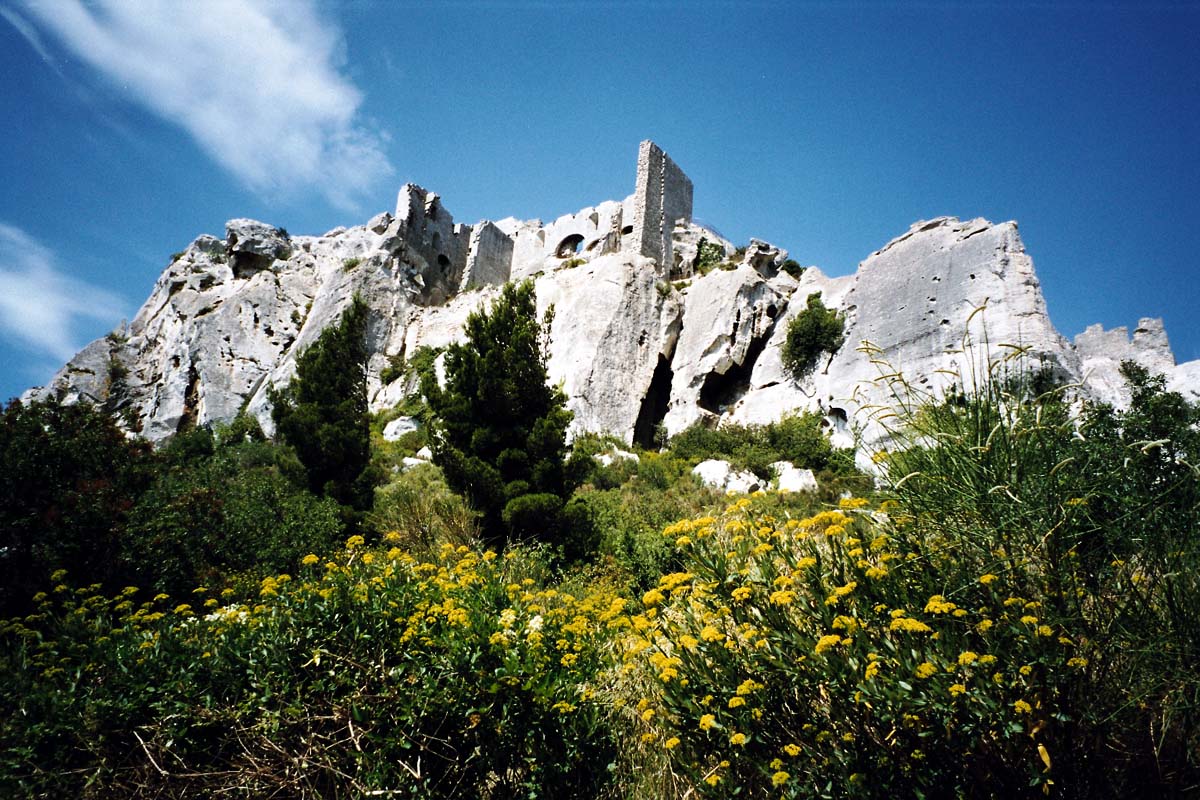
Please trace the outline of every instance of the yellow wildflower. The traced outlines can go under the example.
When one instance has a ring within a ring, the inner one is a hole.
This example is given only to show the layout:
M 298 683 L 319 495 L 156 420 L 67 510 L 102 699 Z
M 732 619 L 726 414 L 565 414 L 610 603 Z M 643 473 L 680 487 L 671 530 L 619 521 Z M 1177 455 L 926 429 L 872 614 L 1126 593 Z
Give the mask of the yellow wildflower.
M 817 642 L 813 652 L 820 654 L 840 644 L 842 639 L 841 635 L 835 634 L 830 634 L 821 637 Z
M 956 608 L 956 604 L 947 600 L 941 595 L 933 595 L 929 600 L 925 607 L 925 612 L 935 614 L 948 613 L 952 611 Z

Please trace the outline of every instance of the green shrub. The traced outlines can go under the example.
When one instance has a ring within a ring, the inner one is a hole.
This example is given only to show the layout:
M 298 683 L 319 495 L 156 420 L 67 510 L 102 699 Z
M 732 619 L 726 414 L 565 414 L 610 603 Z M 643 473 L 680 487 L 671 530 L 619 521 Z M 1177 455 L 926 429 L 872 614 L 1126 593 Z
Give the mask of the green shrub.
M 719 244 L 709 241 L 702 236 L 697 245 L 697 252 L 693 268 L 695 272 L 705 275 L 723 262 L 725 255 L 724 250 Z
M 448 544 L 457 547 L 463 545 L 473 546 L 478 542 L 479 532 L 477 516 L 467 505 L 464 499 L 450 490 L 438 468 L 431 464 L 421 464 L 399 473 L 387 484 L 377 489 L 373 511 L 368 516 L 369 526 L 381 536 L 391 536 L 397 544 L 415 555 L 424 557 L 434 553 L 442 546 Z
M 358 257 L 350 257 L 343 260 L 342 265 L 342 269 L 345 271 L 351 271 L 362 263 L 362 259 Z
M 121 579 L 120 534 L 132 504 L 152 479 L 153 456 L 147 443 L 128 439 L 111 416 L 86 403 L 64 405 L 55 401 L 25 405 L 14 399 L 0 413 L 0 613 L 13 613 L 25 607 L 31 594 L 44 587 L 49 572 L 68 566 L 86 583 L 100 582 L 110 584 Z
M 837 474 L 856 474 L 852 459 L 834 459 L 834 451 L 821 428 L 821 417 L 812 411 L 796 415 L 790 415 L 777 422 L 746 426 L 727 423 L 713 428 L 697 423 L 672 437 L 669 444 L 672 455 L 694 463 L 709 459 L 729 460 L 737 469 L 748 469 L 764 480 L 771 479 L 770 464 L 779 461 L 791 461 L 796 467 L 820 471 L 836 467 Z
M 793 259 L 788 258 L 784 261 L 780 269 L 798 280 L 803 274 L 805 268 Z
M 397 353 L 389 357 L 387 365 L 380 371 L 380 380 L 383 385 L 387 385 L 404 376 L 405 374 L 405 360 L 402 354 Z
M 175 437 L 164 447 L 163 462 L 154 483 L 138 498 L 120 538 L 120 555 L 126 579 L 152 590 L 178 596 L 201 584 L 224 585 L 238 572 L 262 573 L 286 570 L 306 553 L 327 550 L 344 535 L 344 526 L 337 503 L 311 495 L 294 481 L 304 479 L 300 465 L 289 463 L 290 454 L 266 441 L 247 439 L 236 424 L 227 429 L 228 440 L 215 445 L 211 434 L 203 429 Z
M 797 382 L 803 381 L 814 371 L 822 354 L 836 352 L 844 342 L 844 319 L 838 312 L 825 308 L 819 292 L 808 295 L 806 307 L 789 321 L 782 353 L 783 366 Z
M 263 578 L 254 597 L 243 603 L 201 589 L 177 600 L 161 597 L 135 606 L 136 590 L 111 598 L 65 589 L 40 599 L 38 619 L 3 624 L 0 636 L 0 793 L 7 797 L 113 797 L 250 796 L 468 798 L 596 796 L 610 780 L 616 744 L 597 681 L 623 603 L 605 584 L 593 584 L 577 592 L 542 587 L 547 572 L 536 552 L 517 550 L 503 556 L 450 546 L 421 563 L 397 550 L 363 550 L 361 537 L 354 537 L 328 560 L 306 557 L 291 574 Z

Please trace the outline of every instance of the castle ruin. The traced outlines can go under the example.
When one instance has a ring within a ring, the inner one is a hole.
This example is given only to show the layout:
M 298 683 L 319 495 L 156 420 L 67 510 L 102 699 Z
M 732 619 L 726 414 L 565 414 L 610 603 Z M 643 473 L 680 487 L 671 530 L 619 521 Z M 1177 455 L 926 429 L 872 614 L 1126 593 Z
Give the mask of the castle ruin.
M 474 226 L 456 224 L 437 196 L 410 182 L 400 189 L 394 219 L 379 222 L 404 252 L 403 259 L 418 266 L 425 279 L 445 287 L 448 292 L 523 279 L 573 261 L 585 262 L 603 254 L 629 251 L 653 259 L 666 279 L 681 266 L 671 238 L 676 226 L 692 223 L 693 183 L 662 149 L 650 140 L 640 143 L 634 193 L 622 201 L 607 201 L 544 224 L 539 220 L 522 221 L 511 218 L 498 221 L 483 221 Z

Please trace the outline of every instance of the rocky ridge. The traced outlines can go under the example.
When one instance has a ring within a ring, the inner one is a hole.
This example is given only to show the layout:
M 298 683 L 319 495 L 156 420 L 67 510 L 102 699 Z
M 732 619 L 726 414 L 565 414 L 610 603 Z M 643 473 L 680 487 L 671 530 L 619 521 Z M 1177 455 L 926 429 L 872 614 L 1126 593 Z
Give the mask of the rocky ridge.
M 290 381 L 297 357 L 359 294 L 369 305 L 369 384 L 372 411 L 390 408 L 417 388 L 394 367 L 422 349 L 460 340 L 467 315 L 491 302 L 507 279 L 534 279 L 540 311 L 556 309 L 550 335 L 549 372 L 565 391 L 575 417 L 572 430 L 613 433 L 628 442 L 650 443 L 660 425 L 671 435 L 698 421 L 762 423 L 801 409 L 821 412 L 836 443 L 852 445 L 854 431 L 870 443 L 884 437 L 868 411 L 893 399 L 878 378 L 892 364 L 918 389 L 934 392 L 1014 345 L 1095 400 L 1127 402 L 1117 369 L 1130 358 L 1167 377 L 1170 388 L 1200 400 L 1200 361 L 1176 365 L 1160 320 L 1142 319 L 1133 334 L 1092 326 L 1070 343 L 1052 327 L 1034 268 L 1014 223 L 944 217 L 917 223 L 862 262 L 855 274 L 833 278 L 810 266 L 797 278 L 781 269 L 788 253 L 756 240 L 742 254 L 715 232 L 691 222 L 691 183 L 662 152 L 643 142 L 642 157 L 678 173 L 674 190 L 640 178 L 634 197 L 602 204 L 544 225 L 538 220 L 456 225 L 437 196 L 411 184 L 402 188 L 395 213 L 381 213 L 362 226 L 335 229 L 320 236 L 295 236 L 258 221 L 238 219 L 227 222 L 224 239 L 202 234 L 166 268 L 133 321 L 82 349 L 46 386 L 27 391 L 25 399 L 87 400 L 129 410 L 141 434 L 156 442 L 190 425 L 228 420 L 245 408 L 271 429 L 267 389 Z M 783 370 L 781 353 L 788 323 L 814 291 L 846 317 L 846 343 L 799 385 Z M 697 270 L 702 240 L 717 246 L 728 261 L 704 274 Z M 669 241 L 645 209 L 683 208 L 681 218 L 662 218 Z M 632 208 L 645 232 L 625 223 Z

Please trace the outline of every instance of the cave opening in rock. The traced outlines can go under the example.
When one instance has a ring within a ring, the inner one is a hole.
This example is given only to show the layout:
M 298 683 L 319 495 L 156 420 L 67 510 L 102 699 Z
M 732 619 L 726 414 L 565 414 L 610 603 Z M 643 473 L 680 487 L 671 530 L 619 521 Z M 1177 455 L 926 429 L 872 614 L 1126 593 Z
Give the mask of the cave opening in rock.
M 770 338 L 772 328 L 768 329 L 752 340 L 741 363 L 730 366 L 724 373 L 710 372 L 706 377 L 699 394 L 698 405 L 702 408 L 715 414 L 721 414 L 749 391 L 751 375 L 755 364 Z
M 647 392 L 642 401 L 634 428 L 633 443 L 647 449 L 657 447 L 660 443 L 655 441 L 655 432 L 665 417 L 668 409 L 673 375 L 669 359 L 660 354 Z

